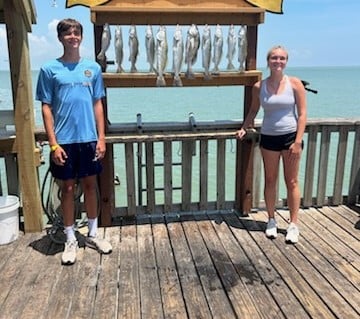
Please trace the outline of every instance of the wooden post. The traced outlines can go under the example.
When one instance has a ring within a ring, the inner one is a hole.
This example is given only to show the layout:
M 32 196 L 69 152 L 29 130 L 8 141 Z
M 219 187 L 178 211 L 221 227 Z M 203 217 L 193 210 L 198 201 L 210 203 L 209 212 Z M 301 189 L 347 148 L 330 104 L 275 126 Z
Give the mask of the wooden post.
M 99 175 L 100 199 L 100 212 L 99 221 L 101 226 L 110 226 L 112 223 L 112 213 L 115 208 L 114 176 L 114 165 L 113 161 L 114 155 L 113 143 L 106 143 L 106 153 L 104 159 L 102 160 L 103 168 L 103 172 Z M 101 35 L 104 27 L 94 25 L 95 57 L 100 52 L 101 46 Z M 106 123 L 105 122 L 106 132 L 108 129 L 109 122 L 108 118 L 107 103 L 107 98 L 104 96 L 103 101 L 105 119 Z M 101 65 L 103 72 L 105 71 L 106 67 L 105 65 Z
M 237 156 L 236 179 L 236 193 L 235 200 L 236 202 L 235 207 L 245 216 L 250 213 L 252 205 L 253 172 L 253 160 L 255 143 L 254 139 L 245 139 L 247 140 L 237 142 Z M 246 66 L 247 71 L 256 69 L 257 32 L 258 30 L 257 26 L 247 26 L 248 52 Z M 249 111 L 251 104 L 251 100 L 252 86 L 245 86 L 244 91 L 244 107 L 243 118 L 245 119 Z
M 32 87 L 31 70 L 29 56 L 29 48 L 27 35 L 29 22 L 26 18 L 25 12 L 20 12 L 19 8 L 25 8 L 28 1 L 18 0 L 12 1 L 4 1 L 4 13 L 7 29 L 8 45 L 12 87 L 15 115 L 15 122 L 17 146 L 17 160 L 19 175 L 21 200 L 22 204 L 24 219 L 25 232 L 37 232 L 43 229 L 42 211 L 36 163 L 36 148 L 34 132 L 34 113 Z

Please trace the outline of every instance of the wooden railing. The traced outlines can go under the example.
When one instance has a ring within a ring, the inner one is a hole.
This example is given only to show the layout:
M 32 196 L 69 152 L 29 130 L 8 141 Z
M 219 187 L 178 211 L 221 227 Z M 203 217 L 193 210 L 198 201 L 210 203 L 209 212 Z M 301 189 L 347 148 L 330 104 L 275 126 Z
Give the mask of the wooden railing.
M 115 143 L 122 148 L 121 155 L 116 157 L 115 164 L 122 167 L 120 191 L 116 191 L 117 201 L 123 203 L 116 206 L 115 216 L 132 215 L 142 213 L 160 213 L 196 210 L 236 209 L 236 161 L 242 161 L 236 154 L 239 146 L 246 142 L 254 143 L 254 180 L 252 194 L 252 207 L 263 207 L 262 189 L 263 175 L 261 157 L 258 145 L 258 132 L 254 131 L 247 135 L 247 140 L 243 142 L 235 140 L 235 131 L 241 126 L 241 122 L 233 121 L 193 123 L 188 123 L 170 123 L 150 124 L 146 127 L 140 127 L 131 124 L 127 126 L 113 126 L 107 138 L 109 143 Z M 345 203 L 353 204 L 359 202 L 360 168 L 360 120 L 327 119 L 325 120 L 309 120 L 304 138 L 305 144 L 300 175 L 300 183 L 302 187 L 302 206 L 338 205 Z M 283 179 L 279 178 L 279 206 L 286 206 L 286 193 L 281 185 Z
M 160 213 L 202 210 L 236 209 L 236 167 L 241 159 L 237 154 L 243 143 L 254 143 L 254 178 L 251 196 L 253 208 L 263 207 L 263 173 L 261 157 L 258 145 L 258 124 L 247 136 L 245 141 L 236 141 L 235 132 L 241 125 L 241 121 L 228 121 L 196 122 L 189 118 L 189 122 L 163 123 L 134 123 L 111 125 L 107 138 L 107 143 L 114 143 L 114 170 L 118 175 L 121 184 L 114 183 L 115 193 L 115 210 L 112 217 L 126 216 L 147 213 Z M 308 120 L 304 138 L 305 146 L 302 157 L 299 177 L 301 188 L 303 206 L 316 206 L 360 203 L 360 119 L 335 119 L 317 120 Z M 18 187 L 13 183 L 13 176 L 17 176 L 16 165 L 7 165 L 1 160 L 1 194 Z M 278 190 L 278 207 L 286 206 L 286 192 L 280 175 Z M 36 132 L 36 140 L 46 140 L 43 130 Z M 39 167 L 40 185 L 47 165 Z

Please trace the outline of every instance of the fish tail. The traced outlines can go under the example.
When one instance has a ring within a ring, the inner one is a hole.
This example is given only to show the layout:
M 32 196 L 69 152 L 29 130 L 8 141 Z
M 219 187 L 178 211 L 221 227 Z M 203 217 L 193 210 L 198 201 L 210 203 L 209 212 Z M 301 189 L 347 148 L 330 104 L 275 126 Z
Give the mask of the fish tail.
M 164 76 L 158 76 L 156 82 L 156 86 L 161 87 L 162 87 L 166 86 L 166 82 Z
M 227 66 L 227 70 L 231 70 L 235 69 L 235 68 L 232 62 L 229 62 Z
M 182 81 L 180 77 L 181 76 L 174 76 L 173 86 L 180 87 L 182 87 L 183 86 Z
M 211 80 L 212 78 L 210 73 L 208 72 L 210 71 L 206 71 L 204 74 L 204 80 Z

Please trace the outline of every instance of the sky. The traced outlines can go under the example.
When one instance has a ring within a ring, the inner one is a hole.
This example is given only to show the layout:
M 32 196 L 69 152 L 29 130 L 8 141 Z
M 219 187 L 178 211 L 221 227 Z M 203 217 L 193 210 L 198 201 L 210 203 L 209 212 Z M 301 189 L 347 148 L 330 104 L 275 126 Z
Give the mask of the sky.
M 288 66 L 297 67 L 328 66 L 351 66 L 360 65 L 360 21 L 359 17 L 360 7 L 360 0 L 283 0 L 283 14 L 266 13 L 264 23 L 259 25 L 258 32 L 258 44 L 257 61 L 258 67 L 266 67 L 266 53 L 273 45 L 282 45 L 287 48 L 289 55 Z M 29 45 L 31 69 L 38 70 L 44 61 L 61 56 L 62 52 L 62 47 L 57 39 L 56 26 L 59 20 L 70 17 L 78 20 L 84 25 L 84 37 L 81 47 L 81 56 L 94 59 L 94 49 L 93 26 L 90 19 L 90 9 L 83 6 L 77 6 L 65 9 L 65 0 L 33 0 L 36 10 L 37 20 L 29 34 Z M 6 33 L 6 25 L 0 25 L 0 71 L 9 69 Z M 138 35 L 140 42 L 140 55 L 138 59 L 138 68 L 146 67 L 143 28 L 138 29 Z M 127 30 L 125 25 L 123 29 L 124 47 L 124 56 L 128 57 L 127 39 Z M 113 43 L 107 53 L 108 59 L 113 59 Z M 171 27 L 168 31 L 168 40 L 172 31 Z M 226 45 L 226 35 L 224 31 L 224 44 Z

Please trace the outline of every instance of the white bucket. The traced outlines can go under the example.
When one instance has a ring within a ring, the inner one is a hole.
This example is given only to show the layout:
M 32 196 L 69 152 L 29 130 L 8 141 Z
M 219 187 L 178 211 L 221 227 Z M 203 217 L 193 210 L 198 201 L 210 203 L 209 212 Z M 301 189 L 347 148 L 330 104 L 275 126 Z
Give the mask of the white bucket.
M 7 244 L 17 239 L 19 235 L 19 215 L 18 217 L 19 200 L 17 196 L 7 195 L 9 196 L 0 196 L 0 245 Z

